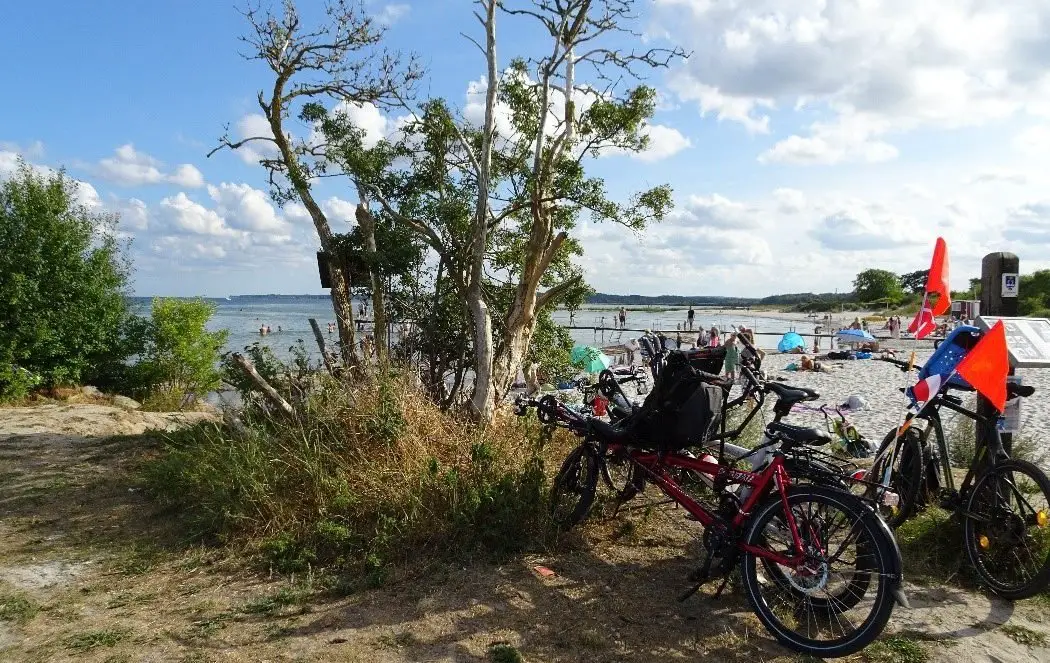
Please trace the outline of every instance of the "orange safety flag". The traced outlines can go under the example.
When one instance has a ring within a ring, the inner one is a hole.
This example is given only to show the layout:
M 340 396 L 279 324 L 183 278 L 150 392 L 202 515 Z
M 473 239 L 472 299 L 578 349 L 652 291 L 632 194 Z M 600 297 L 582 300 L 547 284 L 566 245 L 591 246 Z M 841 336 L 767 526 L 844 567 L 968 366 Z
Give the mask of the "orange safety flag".
M 932 315 L 936 317 L 945 314 L 950 308 L 951 303 L 949 281 L 948 257 L 946 244 L 943 238 L 937 237 L 933 257 L 925 288 L 927 295 L 937 293 L 938 297 L 932 306 Z
M 955 371 L 991 402 L 1001 413 L 1004 409 L 1007 398 L 1007 381 L 1010 365 L 1004 325 L 1000 320 L 987 332 L 959 363 Z

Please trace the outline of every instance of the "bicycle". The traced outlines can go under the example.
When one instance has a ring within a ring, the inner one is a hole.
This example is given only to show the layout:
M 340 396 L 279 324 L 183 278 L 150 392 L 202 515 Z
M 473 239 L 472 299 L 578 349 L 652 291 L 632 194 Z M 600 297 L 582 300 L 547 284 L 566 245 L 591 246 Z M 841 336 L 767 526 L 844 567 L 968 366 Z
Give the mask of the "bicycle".
M 948 336 L 920 372 L 920 380 L 932 372 L 951 374 L 921 406 L 909 389 L 902 389 L 910 399 L 909 411 L 901 425 L 887 433 L 866 476 L 868 497 L 877 502 L 887 523 L 895 529 L 928 503 L 937 503 L 963 522 L 964 544 L 969 561 L 982 582 L 995 594 L 1012 601 L 1030 597 L 1050 587 L 1050 494 L 1050 480 L 1041 469 L 1025 460 L 1009 458 L 998 429 L 998 416 L 988 418 L 963 406 L 963 400 L 948 390 L 973 391 L 971 387 L 955 375 L 952 368 L 975 342 L 977 327 L 961 327 Z M 940 412 L 943 407 L 974 420 L 988 444 L 981 446 L 967 469 L 960 488 L 956 488 Z M 1028 397 L 1035 391 L 1032 387 L 1008 383 L 1008 397 Z M 910 362 L 884 358 L 907 373 L 913 368 Z
M 774 431 L 778 441 L 762 471 L 745 471 L 710 457 L 697 458 L 676 448 L 652 444 L 638 438 L 630 421 L 616 425 L 575 412 L 549 395 L 538 401 L 519 397 L 515 412 L 520 415 L 535 407 L 541 423 L 566 428 L 583 439 L 564 461 L 552 486 L 551 505 L 554 522 L 580 522 L 592 506 L 600 472 L 607 477 L 606 459 L 611 455 L 621 457 L 704 527 L 705 560 L 690 578 L 695 584 L 678 599 L 685 600 L 711 579 L 725 578 L 715 594 L 720 596 L 734 567 L 738 568 L 749 605 L 776 640 L 799 652 L 824 657 L 846 656 L 860 650 L 882 632 L 896 603 L 908 605 L 901 586 L 903 577 L 900 553 L 890 529 L 872 510 L 850 492 L 821 485 L 793 485 L 783 459 L 793 448 L 826 442 L 827 436 L 818 430 L 782 425 Z M 693 498 L 675 478 L 682 469 L 713 478 L 714 489 L 724 498 L 712 508 Z M 717 375 L 700 376 L 709 382 L 720 381 Z

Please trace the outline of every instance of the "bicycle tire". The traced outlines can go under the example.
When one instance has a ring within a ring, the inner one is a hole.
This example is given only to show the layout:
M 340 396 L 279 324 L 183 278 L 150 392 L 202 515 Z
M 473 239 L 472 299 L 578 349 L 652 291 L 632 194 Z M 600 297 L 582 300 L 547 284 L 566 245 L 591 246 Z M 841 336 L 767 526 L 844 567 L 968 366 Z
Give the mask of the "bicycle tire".
M 585 520 L 593 504 L 599 476 L 598 461 L 597 455 L 589 444 L 583 443 L 576 447 L 565 459 L 552 484 L 550 500 L 550 514 L 553 522 L 563 531 L 571 530 Z M 557 512 L 562 497 L 567 493 L 576 493 L 580 500 L 564 515 Z
M 825 641 L 802 635 L 791 628 L 778 617 L 764 596 L 758 571 L 758 555 L 746 552 L 741 555 L 740 570 L 743 586 L 750 606 L 765 627 L 777 641 L 795 651 L 823 658 L 847 656 L 861 650 L 882 633 L 893 611 L 899 574 L 892 534 L 878 523 L 878 516 L 857 497 L 843 491 L 821 486 L 808 485 L 794 488 L 788 496 L 788 503 L 792 506 L 807 502 L 834 506 L 846 515 L 853 531 L 857 531 L 857 542 L 865 548 L 864 556 L 870 560 L 870 576 L 879 580 L 871 608 L 859 628 L 849 635 Z M 759 509 L 751 520 L 744 541 L 751 545 L 760 545 L 767 527 L 774 518 L 784 513 L 783 505 L 778 497 L 769 501 Z M 808 628 L 812 622 L 808 618 L 802 621 Z
M 1020 496 L 1022 492 L 1017 489 L 1016 473 L 1026 475 L 1041 494 L 1045 504 L 1050 504 L 1050 479 L 1040 468 L 1029 462 L 1018 459 L 1011 459 L 996 464 L 977 480 L 967 499 L 964 529 L 965 546 L 970 563 L 981 580 L 993 593 L 1005 599 L 1016 600 L 1028 598 L 1045 590 L 1050 584 L 1050 524 L 1025 523 L 1026 518 L 1003 512 L 1000 504 L 988 504 L 990 497 L 1000 502 L 1000 493 L 991 482 L 1009 479 L 1007 495 Z M 1003 553 L 1012 538 L 1020 538 L 1025 545 L 1021 552 L 1014 546 L 1008 548 L 1013 557 L 1009 565 L 1016 570 L 1015 563 L 1023 562 L 1022 557 L 1030 555 L 1039 568 L 1020 584 L 1007 582 L 992 573 L 984 559 L 984 553 Z M 1036 537 L 1032 536 L 1031 525 L 1036 527 Z M 1029 507 L 1032 500 L 1025 498 L 1025 502 Z M 1045 510 L 1042 517 L 1050 517 Z M 1035 544 L 1034 548 L 1028 544 L 1029 540 Z
M 899 448 L 896 455 L 897 469 L 891 469 L 889 487 L 899 496 L 896 508 L 884 505 L 877 486 L 870 486 L 866 492 L 866 497 L 875 502 L 879 514 L 891 528 L 895 529 L 912 517 L 918 508 L 920 491 L 924 468 L 922 448 L 917 436 L 909 431 L 898 440 Z M 880 482 L 886 464 L 894 457 L 891 455 L 871 467 L 870 474 L 876 483 Z M 897 429 L 888 432 L 880 447 L 880 452 L 895 441 Z

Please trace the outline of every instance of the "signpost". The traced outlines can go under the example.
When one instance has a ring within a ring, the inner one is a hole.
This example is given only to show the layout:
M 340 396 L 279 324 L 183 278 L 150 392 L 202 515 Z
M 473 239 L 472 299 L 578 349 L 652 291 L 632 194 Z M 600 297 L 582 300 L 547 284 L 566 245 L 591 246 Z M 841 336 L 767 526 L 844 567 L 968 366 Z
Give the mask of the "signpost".
M 1050 318 L 1004 317 L 988 315 L 979 317 L 977 321 L 978 325 L 983 331 L 987 331 L 998 321 L 1002 321 L 1005 329 L 1007 344 L 1012 368 L 1043 368 L 1050 367 Z
M 980 316 L 977 320 L 977 324 L 987 331 L 997 318 L 1003 317 L 1011 356 L 1010 376 L 1014 367 L 1024 365 L 1015 363 L 1014 346 L 1011 342 L 1011 327 L 1007 324 L 1006 319 L 1017 320 L 1018 309 L 1019 271 L 1019 259 L 1014 253 L 998 252 L 986 255 L 982 260 Z M 994 406 L 983 396 L 978 395 L 977 406 L 978 414 L 992 421 L 998 421 L 999 414 Z M 1027 334 L 1013 333 L 1018 353 L 1024 353 L 1028 361 L 1036 361 L 1028 350 L 1035 348 L 1030 342 L 1026 344 L 1022 339 L 1030 339 Z M 978 448 L 988 442 L 984 428 L 979 423 L 976 427 L 976 443 Z M 1009 453 L 1012 449 L 1012 434 L 1004 431 L 1001 435 L 1003 448 Z M 1020 322 L 1012 327 L 1015 331 L 1020 329 Z

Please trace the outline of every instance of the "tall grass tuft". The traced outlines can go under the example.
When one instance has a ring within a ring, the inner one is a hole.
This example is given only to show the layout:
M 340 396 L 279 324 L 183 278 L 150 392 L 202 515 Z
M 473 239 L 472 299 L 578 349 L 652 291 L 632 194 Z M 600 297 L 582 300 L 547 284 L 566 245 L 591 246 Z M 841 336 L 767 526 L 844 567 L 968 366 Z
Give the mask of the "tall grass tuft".
M 569 440 L 558 437 L 541 443 L 537 425 L 506 414 L 484 429 L 435 407 L 406 374 L 391 372 L 355 385 L 322 380 L 300 401 L 295 418 L 271 417 L 259 403 L 241 413 L 245 428 L 239 432 L 211 422 L 170 434 L 163 453 L 144 468 L 150 493 L 185 517 L 195 535 L 221 542 L 243 542 L 276 571 L 295 572 L 319 565 L 359 570 L 372 583 L 380 583 L 394 564 L 417 557 L 503 555 L 545 542 L 552 531 L 547 520 L 548 479 L 566 453 Z

